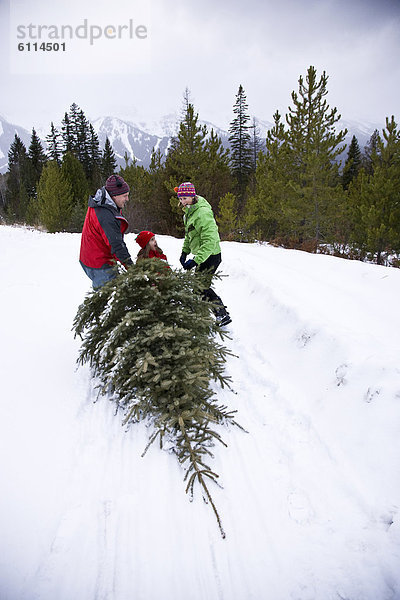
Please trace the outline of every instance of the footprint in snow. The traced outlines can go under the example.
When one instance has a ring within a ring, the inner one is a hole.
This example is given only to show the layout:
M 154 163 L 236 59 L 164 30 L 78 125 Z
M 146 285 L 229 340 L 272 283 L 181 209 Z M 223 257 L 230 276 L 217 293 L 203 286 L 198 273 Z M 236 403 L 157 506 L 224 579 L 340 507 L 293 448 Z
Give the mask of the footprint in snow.
M 369 387 L 365 395 L 364 396 L 364 400 L 366 403 L 370 403 L 374 400 L 380 395 L 381 391 L 381 389 L 377 388 L 373 388 Z
M 315 337 L 317 332 L 316 331 L 312 331 L 302 330 L 304 331 L 300 331 L 297 335 L 296 341 L 298 348 L 302 348 L 306 347 L 309 342 Z
M 380 520 L 384 527 L 387 532 L 393 524 L 395 520 L 395 517 L 397 517 L 398 509 L 398 505 L 394 505 L 388 509 L 385 513 L 381 514 L 380 519 Z
M 348 367 L 347 363 L 342 363 L 344 364 L 339 365 L 336 370 L 335 372 L 336 378 L 336 385 L 338 386 L 345 385 L 347 382 L 346 378 Z
M 314 518 L 315 514 L 308 497 L 306 494 L 300 491 L 294 491 L 289 494 L 287 499 L 288 503 L 288 511 L 290 518 L 299 524 L 307 524 L 311 522 Z

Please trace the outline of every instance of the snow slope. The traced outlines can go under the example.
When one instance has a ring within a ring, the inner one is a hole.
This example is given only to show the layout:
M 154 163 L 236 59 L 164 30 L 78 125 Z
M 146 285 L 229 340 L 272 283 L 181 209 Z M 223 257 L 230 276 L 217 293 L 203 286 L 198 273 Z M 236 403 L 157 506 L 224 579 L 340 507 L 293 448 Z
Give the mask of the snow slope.
M 71 334 L 72 319 L 90 284 L 77 262 L 80 237 L 74 234 L 49 234 L 2 226 L 0 230 L 0 260 L 2 284 L 0 290 L 0 360 L 3 392 L 0 407 L 0 596 L 1 600 L 400 600 L 400 464 L 399 270 L 253 244 L 223 243 L 223 272 L 229 276 L 215 284 L 233 316 L 229 345 L 239 358 L 231 358 L 227 366 L 236 393 L 218 389 L 220 401 L 238 410 L 238 420 L 248 431 L 221 429 L 228 448 L 216 447 L 213 464 L 225 489 L 211 489 L 227 535 L 223 541 L 211 510 L 197 493 L 192 504 L 184 493 L 183 473 L 174 457 L 154 446 L 141 458 L 148 437 L 144 424 L 125 432 L 111 402 L 96 399 L 88 368 L 75 369 L 79 343 Z M 177 266 L 182 241 L 159 235 L 158 240 L 173 266 Z M 125 239 L 133 255 L 138 251 L 132 234 Z

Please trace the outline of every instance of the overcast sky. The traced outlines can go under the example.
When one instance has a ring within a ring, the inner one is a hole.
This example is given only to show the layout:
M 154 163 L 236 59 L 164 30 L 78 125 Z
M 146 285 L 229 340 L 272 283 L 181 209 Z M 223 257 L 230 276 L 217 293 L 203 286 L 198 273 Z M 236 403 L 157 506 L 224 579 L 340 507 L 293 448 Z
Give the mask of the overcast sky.
M 385 117 L 393 114 L 400 122 L 400 0 L 174 0 L 67 0 L 0 0 L 1 82 L 0 113 L 9 120 L 28 128 L 48 128 L 51 121 L 58 123 L 74 101 L 91 117 L 110 115 L 133 121 L 156 121 L 164 115 L 181 109 L 184 90 L 187 86 L 200 117 L 226 129 L 233 117 L 232 109 L 240 83 L 246 91 L 250 114 L 270 122 L 276 109 L 285 114 L 291 102 L 291 92 L 298 89 L 298 79 L 313 64 L 320 74 L 324 69 L 329 76 L 327 100 L 330 106 L 336 106 L 344 119 L 384 123 Z M 26 43 L 65 42 L 66 50 L 57 52 L 27 51 Z M 69 25 L 75 39 L 55 38 L 62 25 Z M 38 39 L 38 25 L 47 25 L 49 29 L 42 29 L 42 39 Z M 97 38 L 89 42 L 90 26 Z M 74 33 L 80 24 L 81 39 Z M 18 43 L 24 43 L 24 50 L 17 51 Z

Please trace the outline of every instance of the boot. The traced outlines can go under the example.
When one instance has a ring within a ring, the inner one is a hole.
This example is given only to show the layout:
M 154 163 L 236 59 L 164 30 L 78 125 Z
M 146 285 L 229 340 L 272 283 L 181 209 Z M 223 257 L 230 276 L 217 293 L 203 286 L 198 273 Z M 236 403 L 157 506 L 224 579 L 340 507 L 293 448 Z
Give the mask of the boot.
M 215 312 L 216 322 L 217 326 L 222 327 L 227 325 L 232 322 L 232 320 L 229 314 L 226 309 L 226 307 L 222 305 L 221 307 L 214 311 Z

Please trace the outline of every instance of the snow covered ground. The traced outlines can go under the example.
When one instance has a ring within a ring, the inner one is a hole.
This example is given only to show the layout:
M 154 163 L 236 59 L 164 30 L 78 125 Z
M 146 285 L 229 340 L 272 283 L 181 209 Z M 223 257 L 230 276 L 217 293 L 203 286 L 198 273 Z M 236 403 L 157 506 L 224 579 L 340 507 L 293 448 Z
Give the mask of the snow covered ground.
M 223 243 L 223 270 L 228 276 L 215 285 L 233 316 L 229 345 L 237 356 L 226 365 L 236 393 L 218 389 L 220 401 L 238 410 L 238 420 L 248 431 L 221 429 L 229 448 L 217 447 L 213 464 L 225 489 L 211 488 L 227 535 L 223 541 L 210 508 L 203 503 L 199 490 L 192 504 L 184 492 L 183 473 L 174 457 L 154 446 L 141 458 L 147 439 L 146 427 L 138 424 L 126 433 L 112 403 L 103 398 L 96 403 L 88 368 L 75 369 L 79 343 L 71 334 L 72 319 L 90 284 L 77 262 L 80 235 L 49 234 L 1 226 L 0 231 L 0 355 L 2 394 L 0 409 L 0 600 L 400 600 L 400 310 L 400 270 L 258 245 Z M 172 265 L 177 267 L 182 241 L 163 236 L 157 236 Z M 131 234 L 126 241 L 134 256 L 138 249 Z

